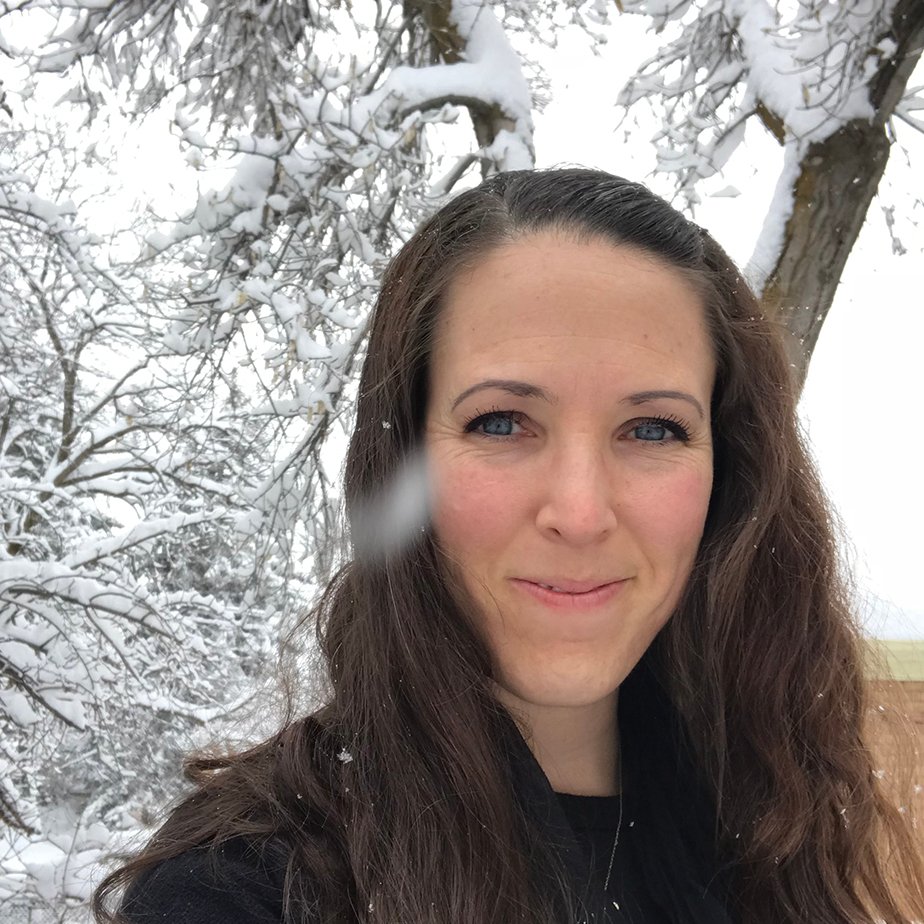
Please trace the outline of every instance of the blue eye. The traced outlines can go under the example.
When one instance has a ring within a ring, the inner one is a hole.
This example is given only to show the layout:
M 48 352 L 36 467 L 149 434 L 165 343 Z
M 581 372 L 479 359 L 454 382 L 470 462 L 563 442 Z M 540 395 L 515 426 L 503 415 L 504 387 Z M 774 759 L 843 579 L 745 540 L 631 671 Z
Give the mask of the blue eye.
M 489 435 L 500 436 L 508 436 L 512 434 L 513 430 L 514 422 L 511 418 L 498 415 L 491 415 L 483 420 L 482 425 L 482 432 Z
M 637 439 L 647 441 L 663 441 L 668 435 L 668 430 L 663 424 L 653 423 L 645 423 L 634 428 L 634 433 Z
M 679 421 L 663 418 L 640 421 L 631 429 L 630 433 L 636 440 L 654 443 L 659 443 L 676 441 L 685 442 L 689 441 L 689 433 L 686 427 Z
M 493 411 L 479 414 L 466 423 L 465 432 L 491 437 L 510 437 L 516 435 L 516 429 L 519 425 L 518 419 L 520 415 L 516 412 L 508 411 Z

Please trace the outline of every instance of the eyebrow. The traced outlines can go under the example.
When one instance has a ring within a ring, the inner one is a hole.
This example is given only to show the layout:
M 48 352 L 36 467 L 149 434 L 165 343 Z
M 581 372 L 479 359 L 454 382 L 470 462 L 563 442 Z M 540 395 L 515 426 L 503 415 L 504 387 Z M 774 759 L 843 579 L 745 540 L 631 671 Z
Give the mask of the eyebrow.
M 457 396 L 452 405 L 452 410 L 456 409 L 465 399 L 478 392 L 489 389 L 500 389 L 518 397 L 537 398 L 550 403 L 554 402 L 553 397 L 544 389 L 539 386 L 517 380 L 499 379 L 490 379 L 475 384 L 466 389 Z M 625 400 L 634 406 L 660 399 L 682 400 L 692 405 L 697 411 L 701 418 L 705 418 L 705 413 L 700 402 L 691 394 L 675 390 L 647 390 L 629 395 Z
M 638 405 L 659 399 L 672 399 L 685 401 L 695 407 L 701 418 L 705 418 L 705 412 L 700 402 L 692 395 L 685 392 L 673 390 L 650 390 L 631 394 L 626 399 L 631 405 Z
M 537 398 L 552 403 L 552 397 L 541 387 L 517 380 L 499 379 L 490 379 L 472 385 L 457 396 L 452 405 L 452 411 L 462 402 L 473 394 L 483 390 L 492 389 L 500 389 L 518 397 Z

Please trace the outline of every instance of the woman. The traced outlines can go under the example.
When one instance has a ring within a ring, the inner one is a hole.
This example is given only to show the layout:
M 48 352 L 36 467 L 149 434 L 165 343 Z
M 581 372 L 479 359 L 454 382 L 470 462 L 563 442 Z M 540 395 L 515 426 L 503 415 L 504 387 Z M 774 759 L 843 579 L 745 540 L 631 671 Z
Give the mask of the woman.
M 140 855 L 107 879 L 97 897 L 97 914 L 112 891 L 127 885 L 122 918 L 131 922 L 499 922 L 906 922 L 924 916 L 921 863 L 906 820 L 881 794 L 861 732 L 864 709 L 858 636 L 849 615 L 821 490 L 797 434 L 793 392 L 779 339 L 731 262 L 709 235 L 640 186 L 593 170 L 501 174 L 455 198 L 420 229 L 388 267 L 373 318 L 345 477 L 354 556 L 327 589 L 318 608 L 321 646 L 330 674 L 329 704 L 242 755 L 191 761 L 192 792 Z M 425 504 L 406 493 L 414 478 L 427 485 Z

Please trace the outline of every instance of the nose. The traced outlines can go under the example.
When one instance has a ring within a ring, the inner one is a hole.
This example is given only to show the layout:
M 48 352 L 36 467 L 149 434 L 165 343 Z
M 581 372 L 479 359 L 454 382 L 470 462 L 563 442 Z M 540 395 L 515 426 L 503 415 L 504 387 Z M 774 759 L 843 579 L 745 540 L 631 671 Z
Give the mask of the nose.
M 566 450 L 556 453 L 540 475 L 544 483 L 538 486 L 540 497 L 536 523 L 540 531 L 558 540 L 574 545 L 591 545 L 608 536 L 617 527 L 617 484 L 613 461 L 602 448 L 588 445 L 573 445 Z

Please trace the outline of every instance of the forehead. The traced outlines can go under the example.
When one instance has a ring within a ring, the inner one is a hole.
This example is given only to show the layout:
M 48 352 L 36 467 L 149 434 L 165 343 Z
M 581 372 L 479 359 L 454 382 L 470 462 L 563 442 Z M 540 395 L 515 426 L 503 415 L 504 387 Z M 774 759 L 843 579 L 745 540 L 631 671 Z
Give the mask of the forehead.
M 536 367 L 546 362 L 574 367 L 622 369 L 638 374 L 695 376 L 707 372 L 711 382 L 714 366 L 701 297 L 687 275 L 645 251 L 594 238 L 584 240 L 545 231 L 507 243 L 491 251 L 457 273 L 447 291 L 437 326 L 432 360 L 434 376 L 491 373 L 496 365 Z

